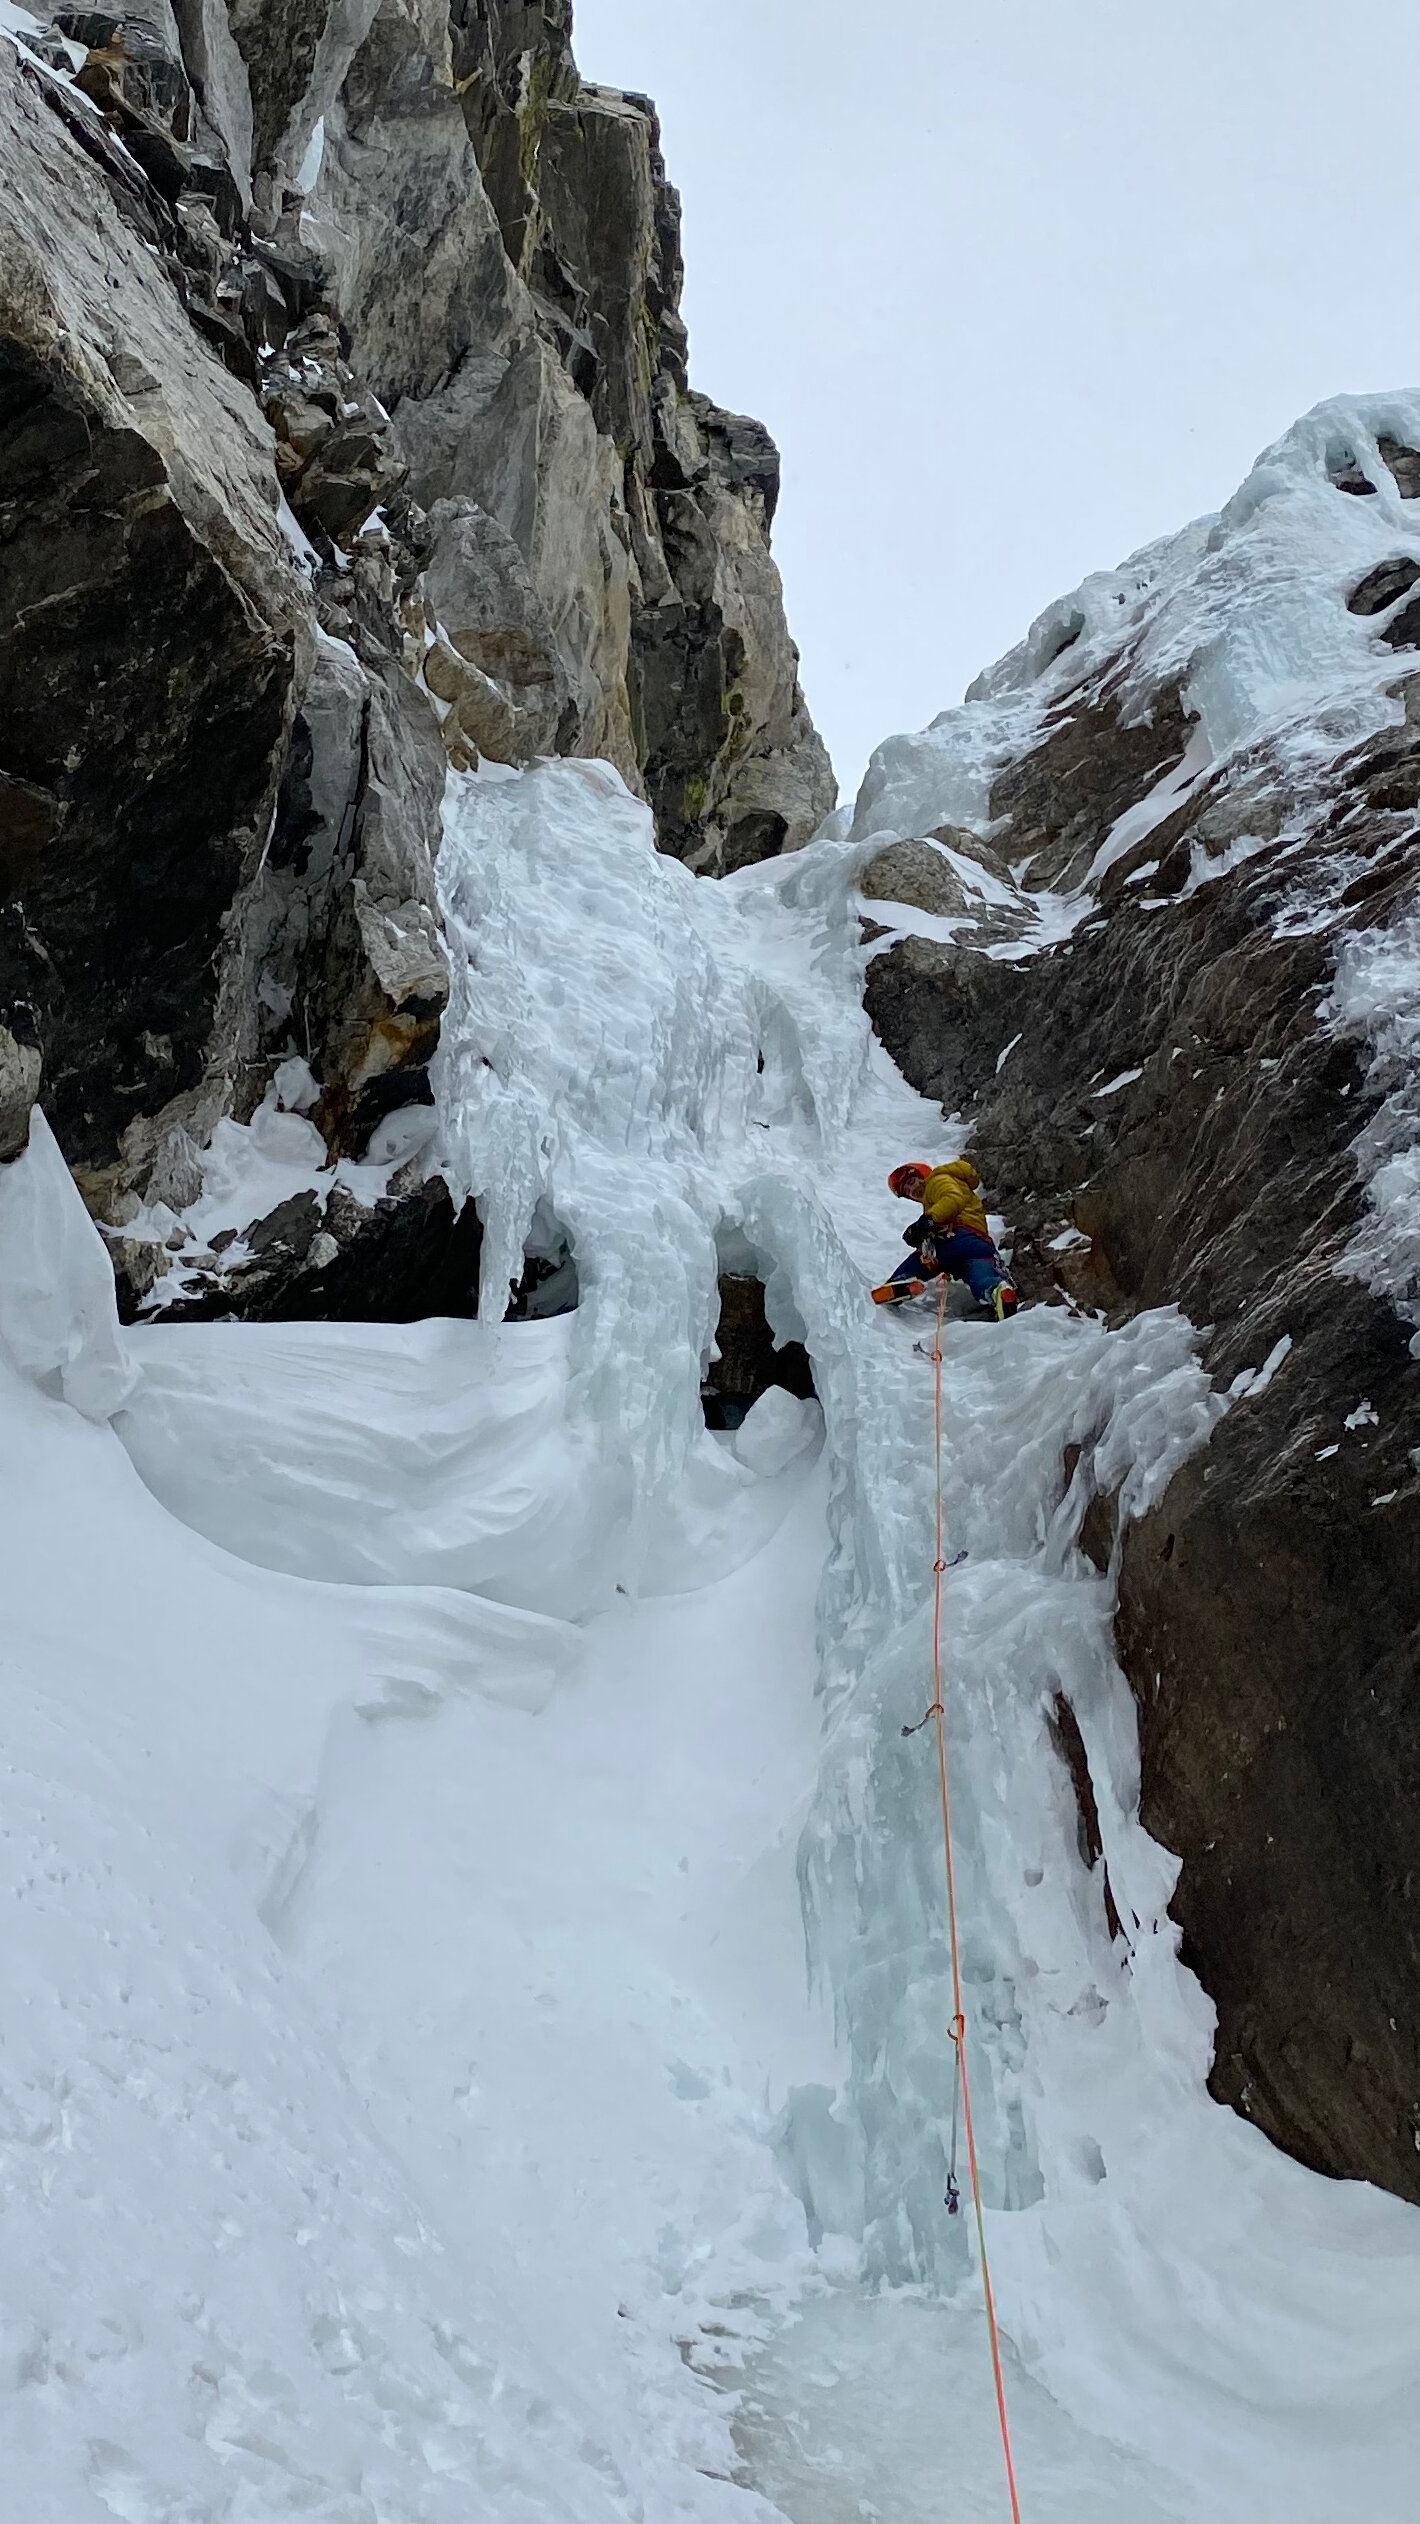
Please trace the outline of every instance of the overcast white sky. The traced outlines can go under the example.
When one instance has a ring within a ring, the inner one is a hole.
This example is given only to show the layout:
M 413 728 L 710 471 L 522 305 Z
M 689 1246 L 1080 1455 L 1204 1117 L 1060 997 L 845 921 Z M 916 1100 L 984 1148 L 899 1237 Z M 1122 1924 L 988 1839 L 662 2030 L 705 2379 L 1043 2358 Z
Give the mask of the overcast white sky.
M 1060 592 L 1227 497 L 1258 451 L 1304 409 L 1330 393 L 1420 382 L 1420 191 L 1417 187 L 1420 14 L 1411 0 L 912 0 L 577 0 L 577 54 L 585 77 L 652 93 L 661 109 L 670 173 L 683 192 L 693 381 L 720 401 L 765 419 L 784 449 L 785 489 L 775 539 L 810 704 L 849 789 L 877 741 L 932 718 Z

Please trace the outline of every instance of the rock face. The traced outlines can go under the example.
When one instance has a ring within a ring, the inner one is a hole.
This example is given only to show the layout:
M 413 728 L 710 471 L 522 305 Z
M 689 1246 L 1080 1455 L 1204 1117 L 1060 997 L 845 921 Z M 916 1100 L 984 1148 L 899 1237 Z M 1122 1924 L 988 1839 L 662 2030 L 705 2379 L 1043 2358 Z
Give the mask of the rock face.
M 676 204 L 647 102 L 583 86 L 558 0 L 141 0 L 121 18 L 36 0 L 45 32 L 0 46 L 0 1023 L 0 1157 L 19 1147 L 36 1085 L 93 1210 L 117 1232 L 190 1203 L 215 1123 L 253 1114 L 283 1059 L 308 1059 L 322 1091 L 314 1113 L 332 1159 L 359 1154 L 383 1116 L 424 1100 L 447 987 L 433 870 L 446 768 L 558 751 L 606 755 L 656 808 L 661 844 L 710 874 L 804 841 L 833 802 L 832 773 L 802 704 L 769 541 L 779 465 L 765 432 L 692 394 L 686 381 Z M 390 1220 L 405 1256 L 429 1241 Z M 228 1279 L 212 1302 L 245 1303 Z
M 365 1205 L 337 1183 L 322 1209 L 314 1192 L 296 1193 L 250 1226 L 242 1241 L 247 1257 L 220 1277 L 195 1275 L 193 1290 L 165 1307 L 165 1323 L 237 1316 L 244 1320 L 410 1322 L 432 1315 L 476 1316 L 482 1230 L 472 1204 L 457 1213 L 446 1185 L 436 1176 Z M 121 1239 L 116 1253 L 121 1311 L 125 1320 L 137 1319 L 153 1280 L 142 1268 L 153 1247 Z
M 803 1400 L 814 1397 L 812 1368 L 804 1344 L 794 1340 L 777 1345 L 767 1317 L 765 1287 L 757 1277 L 743 1273 L 724 1273 L 719 1280 L 720 1307 L 714 1352 L 701 1392 L 708 1426 L 719 1428 L 738 1426 L 757 1400 L 776 1386 Z
M 5 783 L 0 800 L 5 906 L 0 997 L 33 1007 L 45 1053 L 46 1101 L 66 1155 L 92 1177 L 117 1168 L 124 1137 L 147 1117 L 199 1095 L 218 1016 L 225 921 L 254 870 L 270 816 L 309 642 L 304 595 L 269 497 L 266 435 L 252 395 L 197 346 L 176 285 L 123 217 L 104 174 L 50 104 L 45 81 L 0 46 L 0 153 L 25 174 L 0 203 L 0 356 L 4 398 L 0 450 L 0 653 Z
M 974 900 L 927 905 L 958 922 L 952 936 L 900 934 L 869 966 L 867 1000 L 879 1032 L 913 1082 L 971 1120 L 973 1152 L 1014 1231 L 1017 1274 L 1027 1293 L 1128 1312 L 1176 1302 L 1197 1326 L 1227 1413 L 1151 1514 L 1117 1534 L 1109 1499 L 1097 1499 L 1083 1539 L 1119 1576 L 1118 1650 L 1138 1700 L 1145 1825 L 1183 1860 L 1173 1911 L 1219 2019 L 1212 2089 L 1308 2164 L 1420 2199 L 1420 1369 L 1411 1345 L 1420 1288 L 1410 1202 L 1417 1161 L 1413 1009 L 1420 990 L 1420 681 L 1395 634 L 1420 553 L 1415 494 L 1420 405 L 1393 397 L 1381 406 L 1327 406 L 1270 453 L 1230 509 L 1057 608 L 959 714 L 879 757 L 858 813 L 875 908 L 924 900 L 906 884 L 954 764 L 985 760 L 973 826 L 992 851 Z M 1017 900 L 992 899 L 1003 867 Z
M 397 657 L 382 552 L 356 550 L 326 604 L 281 523 L 272 437 L 239 360 L 225 364 L 194 332 L 192 260 L 180 218 L 144 190 L 109 141 L 105 124 L 44 68 L 0 44 L 4 159 L 23 178 L 6 189 L 0 344 L 5 396 L 0 448 L 6 530 L 0 557 L 0 669 L 6 706 L 0 990 L 31 1013 L 53 1125 L 95 1208 L 118 1222 L 141 1193 L 180 1203 L 216 1118 L 250 1112 L 297 1025 L 324 1078 L 333 1146 L 345 1146 L 390 1104 L 418 1096 L 447 988 L 432 901 L 444 753 L 435 712 Z
M 678 199 L 665 177 L 654 110 L 646 99 L 584 85 L 570 56 L 570 10 L 491 0 L 452 11 L 452 71 L 509 267 L 496 326 L 444 339 L 439 377 L 397 403 L 395 421 L 417 494 L 429 507 L 463 499 L 504 530 L 525 566 L 532 602 L 513 617 L 532 641 L 523 673 L 560 694 L 560 749 L 604 754 L 654 804 L 662 847 L 713 873 L 803 842 L 833 804 L 832 772 L 803 705 L 768 538 L 780 479 L 777 451 L 759 424 L 723 412 L 687 386 Z M 451 631 L 454 645 L 498 677 L 498 663 Z M 392 373 L 379 390 L 401 393 L 404 381 Z

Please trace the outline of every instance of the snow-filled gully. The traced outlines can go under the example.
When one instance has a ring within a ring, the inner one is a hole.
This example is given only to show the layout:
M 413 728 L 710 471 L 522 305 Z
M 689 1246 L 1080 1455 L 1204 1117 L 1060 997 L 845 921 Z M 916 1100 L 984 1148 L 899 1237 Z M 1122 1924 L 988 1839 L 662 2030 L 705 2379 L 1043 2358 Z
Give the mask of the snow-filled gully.
M 0 1182 L 8 1900 L 13 1920 L 0 2055 L 0 2433 L 12 2513 L 53 2523 L 244 2524 L 294 2513 L 344 2524 L 789 2518 L 801 2524 L 1006 2513 L 969 2224 L 941 2206 L 951 2079 L 938 1817 L 926 1738 L 901 1737 L 928 1699 L 932 1393 L 917 1322 L 873 1311 L 864 1287 L 895 1242 L 887 1163 L 952 1143 L 871 1042 L 862 1013 L 854 845 L 837 839 L 714 886 L 653 853 L 647 814 L 597 765 L 455 779 L 441 873 L 456 983 L 439 1079 L 443 1164 L 485 1214 L 484 1320 L 391 1327 L 115 1326 L 105 1260 L 46 1130 Z M 1420 2216 L 1387 2197 L 1308 2176 L 1205 2094 L 1211 2018 L 1165 1916 L 1174 1865 L 1138 1828 L 1132 1702 L 1110 1654 L 1111 1591 L 1074 1542 L 1091 1476 L 1144 1506 L 1221 1410 L 1175 1313 L 1124 1330 L 1040 1308 L 1004 1331 L 953 1321 L 948 1333 L 948 1629 L 971 2041 L 1023 2507 L 1032 2524 L 1402 2524 L 1417 2511 L 1411 2342 L 1420 2321 Z M 822 1408 L 771 1394 L 731 1439 L 703 1430 L 698 1379 L 724 1265 L 760 1270 L 778 1334 L 808 1341 Z M 575 1315 L 500 1327 L 497 1300 L 530 1239 L 572 1239 L 582 1298 Z M 1049 1719 L 1063 1693 L 1087 1745 L 1121 1937 L 1113 1942 Z

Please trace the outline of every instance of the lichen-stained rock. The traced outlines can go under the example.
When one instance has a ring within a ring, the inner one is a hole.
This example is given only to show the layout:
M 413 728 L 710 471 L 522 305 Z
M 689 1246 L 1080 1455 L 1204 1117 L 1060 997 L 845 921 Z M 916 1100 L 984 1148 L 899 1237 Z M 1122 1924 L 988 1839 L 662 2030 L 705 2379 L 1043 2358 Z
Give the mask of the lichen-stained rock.
M 538 245 L 541 219 L 536 177 L 547 107 L 555 100 L 573 100 L 582 86 L 572 54 L 572 0 L 451 0 L 450 15 L 456 74 L 486 187 L 512 264 L 521 270 Z
M 1408 1202 L 1420 1139 L 1415 1010 L 1420 998 L 1420 680 L 1386 644 L 1388 611 L 1420 574 L 1403 448 L 1419 434 L 1414 397 L 1320 408 L 1270 452 L 1230 509 L 1081 590 L 932 731 L 883 750 L 866 785 L 858 823 L 889 864 L 937 829 L 947 798 L 1006 869 L 1033 924 L 1012 941 L 902 936 L 868 966 L 867 1001 L 879 1032 L 913 1082 L 971 1121 L 973 1153 L 1015 1233 L 1014 1273 L 1030 1295 L 1068 1295 L 1113 1315 L 1176 1302 L 1194 1323 L 1226 1414 L 1151 1511 L 1119 1532 L 1104 1500 L 1093 1538 L 1119 1577 L 1119 1651 L 1138 1703 L 1144 1824 L 1183 1861 L 1173 1906 L 1189 1960 L 1219 2009 L 1212 2089 L 1308 2164 L 1420 2199 L 1420 1710 L 1420 1359 L 1411 1350 L 1420 1292 Z

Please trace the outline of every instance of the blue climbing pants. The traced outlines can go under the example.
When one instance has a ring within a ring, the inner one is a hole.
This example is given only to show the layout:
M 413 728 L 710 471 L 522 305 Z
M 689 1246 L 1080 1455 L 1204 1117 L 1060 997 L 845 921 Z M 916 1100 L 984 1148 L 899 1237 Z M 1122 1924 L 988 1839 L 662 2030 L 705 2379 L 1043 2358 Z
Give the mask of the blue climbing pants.
M 930 1280 L 945 1274 L 966 1283 L 977 1303 L 989 1305 L 995 1290 L 1007 1277 L 992 1239 L 968 1228 L 958 1228 L 936 1233 L 919 1248 L 910 1251 L 890 1275 L 889 1284 L 900 1285 L 917 1279 Z

